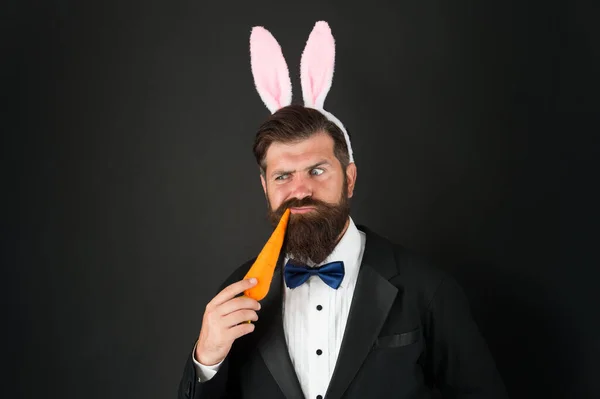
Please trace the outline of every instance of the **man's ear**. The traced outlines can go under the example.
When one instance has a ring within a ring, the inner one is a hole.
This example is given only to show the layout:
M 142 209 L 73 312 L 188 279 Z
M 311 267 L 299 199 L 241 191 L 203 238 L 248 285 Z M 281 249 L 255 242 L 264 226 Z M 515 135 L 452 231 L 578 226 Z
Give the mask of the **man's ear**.
M 346 171 L 347 182 L 348 198 L 350 198 L 353 196 L 353 192 L 355 187 L 357 176 L 357 168 L 355 164 L 356 163 L 350 163 L 347 168 Z
M 266 185 L 266 181 L 263 173 L 261 171 L 260 176 L 261 182 L 265 196 L 267 195 Z

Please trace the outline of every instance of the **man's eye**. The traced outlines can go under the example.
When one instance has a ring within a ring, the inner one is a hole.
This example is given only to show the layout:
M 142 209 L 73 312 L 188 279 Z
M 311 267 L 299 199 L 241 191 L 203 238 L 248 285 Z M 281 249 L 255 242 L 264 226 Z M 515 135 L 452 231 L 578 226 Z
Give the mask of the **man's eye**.
M 274 179 L 277 180 L 284 180 L 288 178 L 289 174 L 283 174 L 278 176 Z
M 320 175 L 325 172 L 324 171 L 324 170 L 320 168 L 315 168 L 310 171 L 310 174 L 316 176 Z

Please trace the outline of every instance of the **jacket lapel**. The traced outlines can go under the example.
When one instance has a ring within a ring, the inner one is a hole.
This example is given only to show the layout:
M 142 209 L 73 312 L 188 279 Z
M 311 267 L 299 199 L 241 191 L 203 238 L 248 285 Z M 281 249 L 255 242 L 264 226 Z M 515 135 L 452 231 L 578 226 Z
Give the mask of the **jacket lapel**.
M 365 251 L 357 280 L 344 335 L 335 368 L 326 395 L 326 399 L 336 399 L 342 397 L 367 356 L 385 321 L 396 296 L 398 289 L 387 280 L 397 274 L 392 248 L 388 243 L 363 226 L 357 226 L 367 234 Z
M 303 399 L 304 397 L 301 387 L 290 358 L 286 342 L 283 328 L 282 307 L 282 286 L 283 282 L 282 277 L 282 259 L 281 257 L 275 270 L 267 297 L 261 302 L 262 310 L 259 314 L 259 322 L 262 321 L 261 325 L 265 327 L 258 344 L 258 349 L 267 367 L 277 383 L 286 398 L 297 399 Z

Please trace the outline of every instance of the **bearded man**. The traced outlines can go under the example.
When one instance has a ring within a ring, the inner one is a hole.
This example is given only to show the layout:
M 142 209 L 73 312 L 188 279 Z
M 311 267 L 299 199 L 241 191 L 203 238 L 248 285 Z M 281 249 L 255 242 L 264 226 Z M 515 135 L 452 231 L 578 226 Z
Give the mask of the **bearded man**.
M 253 398 L 260 399 L 307 398 L 314 399 L 431 398 L 436 392 L 447 398 L 507 398 L 506 392 L 491 355 L 472 317 L 465 295 L 454 279 L 404 247 L 396 245 L 362 225 L 356 225 L 350 215 L 350 203 L 358 177 L 348 134 L 340 121 L 322 108 L 333 74 L 333 39 L 328 25 L 321 20 L 315 25 L 302 56 L 301 75 L 304 105 L 291 105 L 291 86 L 286 65 L 277 42 L 264 28 L 254 28 L 251 38 L 252 69 L 258 92 L 272 113 L 255 134 L 254 152 L 260 171 L 260 178 L 267 201 L 269 218 L 275 227 L 287 208 L 290 212 L 284 244 L 266 297 L 261 302 L 241 294 L 256 284 L 255 279 L 244 279 L 255 259 L 248 261 L 231 274 L 218 293 L 206 306 L 198 339 L 187 359 L 179 387 L 179 399 L 222 398 Z
M 364 226 L 356 226 L 350 214 L 349 200 L 353 194 L 357 178 L 357 165 L 349 162 L 347 146 L 340 129 L 314 109 L 293 105 L 281 109 L 269 117 L 257 133 L 254 150 L 269 208 L 269 218 L 275 226 L 286 208 L 291 211 L 283 254 L 273 276 L 273 287 L 263 302 L 239 295 L 255 284 L 243 278 L 254 260 L 239 267 L 224 283 L 224 288 L 206 306 L 198 341 L 188 359 L 179 388 L 179 398 L 428 398 L 437 390 L 449 398 L 506 398 L 506 393 L 486 344 L 472 318 L 463 292 L 453 279 L 405 248 L 395 245 Z M 290 264 L 306 264 L 309 268 L 334 263 L 343 263 L 344 277 L 336 290 L 316 275 L 294 288 L 286 284 L 283 271 Z

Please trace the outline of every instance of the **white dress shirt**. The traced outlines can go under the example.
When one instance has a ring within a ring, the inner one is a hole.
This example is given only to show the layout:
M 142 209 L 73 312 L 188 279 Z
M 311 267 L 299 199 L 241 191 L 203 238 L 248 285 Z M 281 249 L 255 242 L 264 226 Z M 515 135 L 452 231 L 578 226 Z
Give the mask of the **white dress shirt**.
M 312 276 L 303 284 L 291 290 L 284 283 L 283 300 L 283 324 L 285 337 L 290 357 L 305 397 L 314 399 L 318 396 L 324 397 L 334 370 L 344 333 L 360 265 L 362 261 L 366 240 L 365 234 L 359 231 L 350 217 L 349 224 L 344 235 L 332 252 L 321 264 L 337 261 L 344 261 L 345 274 L 340 286 L 337 290 L 328 286 L 317 276 Z M 195 347 L 192 356 L 200 383 L 209 380 L 216 374 L 221 364 L 206 366 L 201 364 L 194 359 Z M 287 264 L 287 255 L 284 260 Z

